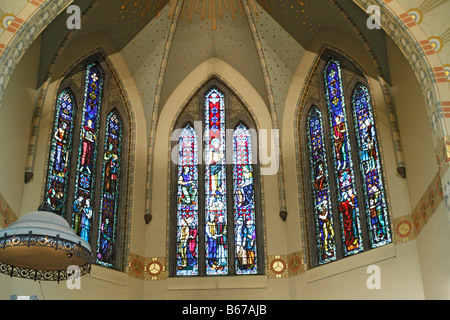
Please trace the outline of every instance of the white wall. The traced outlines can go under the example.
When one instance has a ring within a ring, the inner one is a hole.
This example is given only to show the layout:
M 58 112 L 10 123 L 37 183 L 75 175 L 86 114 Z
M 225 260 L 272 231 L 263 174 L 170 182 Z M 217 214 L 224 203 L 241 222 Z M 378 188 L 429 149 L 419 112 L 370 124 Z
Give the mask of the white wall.
M 415 240 L 401 245 L 392 244 L 337 261 L 326 265 L 307 270 L 302 274 L 289 278 L 290 286 L 290 298 L 295 299 L 423 299 L 424 297 L 419 259 Z M 410 188 L 415 188 L 397 174 L 393 143 L 391 136 L 389 120 L 383 95 L 371 58 L 363 46 L 356 40 L 334 30 L 323 30 L 314 39 L 303 59 L 291 85 L 285 109 L 285 115 L 292 118 L 296 116 L 296 103 L 307 78 L 309 74 L 310 68 L 323 44 L 328 44 L 343 52 L 359 64 L 370 81 L 373 97 L 373 104 L 378 126 L 385 173 L 392 219 L 411 213 Z M 305 218 L 298 215 L 303 212 L 299 206 L 298 197 L 303 196 L 296 191 L 298 182 L 289 174 L 296 171 L 294 165 L 296 161 L 293 147 L 295 138 L 293 133 L 296 129 L 287 120 L 283 125 L 283 139 L 286 185 L 288 198 L 289 214 L 294 216 L 291 221 L 299 221 Z M 379 267 L 381 272 L 381 290 L 369 290 L 366 283 L 371 274 L 366 273 L 369 265 L 375 265 Z M 291 226 L 287 239 L 289 246 L 294 247 L 297 243 L 299 248 L 305 248 L 297 242 L 298 235 L 295 227 Z M 415 121 L 420 121 L 422 126 L 427 126 L 426 119 L 420 113 L 416 119 L 404 119 L 403 125 L 411 129 L 416 126 Z M 418 178 L 414 178 L 414 183 L 419 184 L 421 189 L 426 188 L 428 181 L 422 181 Z M 426 149 L 422 157 L 429 158 L 434 156 L 433 151 Z M 391 60 L 393 67 L 392 72 L 398 73 L 396 59 Z M 416 97 L 404 99 L 405 104 L 413 102 Z M 409 149 L 411 140 L 406 140 L 406 145 Z M 398 93 L 394 92 L 396 102 Z M 417 169 L 408 167 L 408 171 Z M 425 131 L 425 135 L 430 133 Z
M 207 279 L 169 279 L 157 281 L 147 281 L 131 278 L 125 273 L 94 266 L 91 275 L 82 278 L 82 291 L 68 291 L 64 284 L 44 283 L 15 279 L 0 274 L 0 299 L 8 299 L 10 294 L 37 294 L 47 299 L 185 299 L 205 298 L 220 299 L 399 299 L 448 298 L 449 269 L 449 231 L 445 213 L 441 205 L 416 240 L 398 245 L 391 245 L 364 253 L 284 279 L 270 279 L 266 276 Z M 285 117 L 282 128 L 288 220 L 285 224 L 279 217 L 278 181 L 276 176 L 263 177 L 264 188 L 266 255 L 286 254 L 303 249 L 298 187 L 294 131 L 292 118 L 296 116 L 296 104 L 307 77 L 309 69 L 321 44 L 328 43 L 337 47 L 358 62 L 368 74 L 374 94 L 374 105 L 378 121 L 393 218 L 409 214 L 437 171 L 423 96 L 407 62 L 391 42 L 387 41 L 394 97 L 396 103 L 407 168 L 407 180 L 396 175 L 396 165 L 386 108 L 371 60 L 361 45 L 353 39 L 329 30 L 318 35 L 300 62 L 286 98 Z M 197 85 L 216 72 L 235 88 L 255 114 L 260 127 L 270 129 L 272 125 L 267 107 L 255 89 L 234 69 L 221 60 L 214 58 L 197 67 L 172 93 L 162 111 L 156 134 L 155 162 L 152 205 L 153 219 L 148 226 L 142 221 L 145 208 L 145 177 L 147 157 L 147 131 L 140 94 L 128 69 L 127 63 L 101 34 L 74 43 L 71 51 L 62 57 L 56 69 L 56 75 L 61 74 L 80 57 L 104 43 L 122 80 L 136 115 L 136 141 L 130 252 L 148 257 L 164 257 L 167 252 L 167 183 L 168 155 L 170 127 L 176 113 Z M 44 176 L 50 121 L 58 78 L 51 85 L 45 101 L 39 136 L 35 178 L 24 188 L 23 175 L 29 135 L 29 126 L 37 93 L 34 87 L 37 73 L 39 41 L 27 51 L 12 77 L 3 103 L 0 109 L 0 148 L 15 156 L 0 158 L 0 191 L 17 213 L 28 212 L 40 200 Z M 366 272 L 367 266 L 373 264 L 379 266 L 381 271 L 381 290 L 369 290 L 365 284 L 369 276 Z
M 416 206 L 438 172 L 436 157 L 431 132 L 431 126 L 427 118 L 427 113 L 425 101 L 421 88 L 410 66 L 397 47 L 392 42 L 388 40 L 388 53 L 391 64 L 392 86 L 395 97 L 400 128 L 404 150 L 407 173 L 408 190 L 412 209 Z M 435 211 L 420 232 L 416 240 L 421 276 L 423 282 L 425 299 L 450 299 L 450 229 L 444 201 Z M 443 147 L 438 143 L 438 148 Z
M 0 159 L 0 192 L 9 204 L 16 215 L 19 216 L 21 212 L 22 195 L 24 187 L 24 182 L 25 162 L 28 150 L 28 142 L 30 135 L 30 127 L 37 96 L 37 74 L 39 66 L 39 62 L 41 42 L 39 37 L 28 49 L 15 69 L 6 88 L 4 97 L 0 107 L 0 148 L 2 156 Z

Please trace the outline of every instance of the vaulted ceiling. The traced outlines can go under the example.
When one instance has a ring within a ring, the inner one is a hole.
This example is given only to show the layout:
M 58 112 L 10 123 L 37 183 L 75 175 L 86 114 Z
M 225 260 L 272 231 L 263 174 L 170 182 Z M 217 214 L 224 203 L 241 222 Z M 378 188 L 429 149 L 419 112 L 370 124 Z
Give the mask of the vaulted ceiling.
M 269 107 L 269 94 L 273 94 L 273 99 L 278 118 L 282 122 L 284 101 L 292 78 L 303 54 L 308 48 L 312 40 L 321 30 L 334 29 L 344 33 L 360 41 L 353 24 L 359 27 L 381 63 L 387 79 L 389 78 L 385 47 L 384 32 L 365 28 L 367 15 L 351 1 L 345 0 L 185 0 L 177 20 L 172 19 L 176 2 L 164 0 L 74 0 L 74 4 L 78 5 L 86 16 L 82 23 L 81 29 L 76 31 L 69 41 L 75 41 L 93 33 L 103 32 L 111 39 L 126 61 L 140 92 L 147 119 L 150 124 L 154 107 L 160 110 L 178 84 L 192 71 L 203 62 L 212 57 L 220 58 L 241 73 L 259 93 Z M 42 33 L 42 49 L 40 71 L 40 81 L 44 80 L 48 68 L 58 48 L 61 44 L 68 31 L 66 25 L 67 15 L 62 14 Z M 175 28 L 168 55 L 167 66 L 163 69 L 164 77 L 160 90 L 157 85 L 164 54 L 172 23 Z M 255 40 L 255 35 L 259 39 L 263 58 L 263 64 Z M 268 90 L 265 74 L 270 78 L 270 90 Z M 249 12 L 245 12 L 246 4 Z

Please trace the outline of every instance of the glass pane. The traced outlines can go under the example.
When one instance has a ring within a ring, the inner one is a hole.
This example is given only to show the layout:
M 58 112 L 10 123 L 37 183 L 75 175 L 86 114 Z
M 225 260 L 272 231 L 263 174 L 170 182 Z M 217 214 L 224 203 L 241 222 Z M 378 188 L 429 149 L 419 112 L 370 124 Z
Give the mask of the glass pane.
M 121 121 L 117 114 L 113 111 L 108 115 L 106 123 L 107 125 L 104 146 L 102 173 L 102 179 L 101 200 L 99 218 L 99 230 L 97 242 L 97 263 L 107 267 L 112 267 L 115 260 L 115 242 L 117 222 L 119 195 L 120 197 L 119 188 L 121 163 L 122 125 Z
M 91 64 L 87 67 L 85 87 L 84 106 L 82 117 L 82 126 L 80 134 L 80 139 L 74 198 L 72 222 L 72 227 L 76 233 L 84 239 L 89 242 L 92 229 L 93 209 L 93 192 L 95 183 L 95 179 L 99 125 L 103 83 L 103 74 L 100 68 L 97 64 Z
M 370 99 L 370 95 L 366 87 L 362 85 L 358 85 L 355 90 L 353 97 L 353 112 L 356 129 L 360 161 L 360 170 L 362 175 L 365 204 L 368 221 L 371 245 L 373 247 L 378 247 L 391 242 L 391 238 L 388 218 L 388 214 L 383 183 L 377 136 Z
M 328 171 L 327 156 L 324 141 L 324 133 L 322 116 L 319 110 L 314 106 L 310 112 L 307 122 L 307 127 L 310 167 L 311 183 L 314 211 L 314 215 L 316 234 L 319 264 L 327 263 L 336 259 L 336 247 L 333 222 L 331 200 Z
M 241 124 L 234 130 L 233 141 L 233 182 L 234 196 L 233 200 L 234 208 L 235 248 L 236 274 L 255 274 L 258 272 L 257 265 L 256 231 L 256 224 L 254 194 L 252 157 L 252 148 L 250 131 L 245 125 Z
M 334 167 L 338 189 L 338 196 L 341 224 L 343 232 L 344 254 L 348 255 L 357 253 L 363 250 L 363 246 L 361 234 L 359 206 L 355 184 L 353 164 L 351 154 L 351 147 L 348 132 L 348 127 L 344 97 L 341 78 L 341 69 L 338 61 L 331 59 L 328 63 L 325 73 L 325 82 L 331 130 L 331 135 L 333 143 L 333 151 Z
M 227 216 L 226 177 L 225 148 L 225 113 L 224 96 L 218 89 L 214 88 L 205 95 L 205 211 L 206 269 L 207 275 L 220 275 L 228 273 Z
M 75 115 L 75 103 L 73 97 L 68 90 L 64 90 L 60 94 L 57 101 L 51 145 L 50 155 L 48 167 L 48 174 L 46 187 L 45 200 L 48 205 L 52 208 L 54 212 L 60 215 L 64 215 L 66 208 L 68 180 L 70 173 L 70 162 L 72 146 L 73 130 Z
M 198 137 L 196 132 L 192 126 L 188 123 L 181 132 L 179 139 L 178 180 L 177 195 L 177 269 L 176 274 L 182 276 L 197 275 L 199 267 L 198 262 L 198 165 Z

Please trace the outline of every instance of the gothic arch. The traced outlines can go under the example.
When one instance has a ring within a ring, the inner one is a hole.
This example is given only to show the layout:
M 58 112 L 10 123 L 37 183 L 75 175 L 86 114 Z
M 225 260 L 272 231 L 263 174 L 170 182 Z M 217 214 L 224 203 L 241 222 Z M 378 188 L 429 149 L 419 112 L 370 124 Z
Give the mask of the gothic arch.
M 450 88 L 447 80 L 443 74 L 444 69 L 442 63 L 437 54 L 432 48 L 430 42 L 421 27 L 413 21 L 397 0 L 355 0 L 355 3 L 365 11 L 371 5 L 376 5 L 380 7 L 382 16 L 381 25 L 386 34 L 394 41 L 409 62 L 422 88 L 426 103 L 430 127 L 437 126 L 433 121 L 433 117 L 439 118 L 438 123 L 440 130 L 433 131 L 434 141 L 437 145 L 437 143 L 448 136 L 448 130 L 450 115 L 447 111 L 446 107 L 450 106 Z

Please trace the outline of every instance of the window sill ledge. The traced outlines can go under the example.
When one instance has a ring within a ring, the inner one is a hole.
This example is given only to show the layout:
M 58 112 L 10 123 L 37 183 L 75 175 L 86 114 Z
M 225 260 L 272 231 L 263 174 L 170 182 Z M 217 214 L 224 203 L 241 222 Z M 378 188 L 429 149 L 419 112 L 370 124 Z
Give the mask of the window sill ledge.
M 351 256 L 320 266 L 310 269 L 306 271 L 307 283 L 313 282 L 347 272 L 356 269 L 378 263 L 388 259 L 395 258 L 396 254 L 395 249 L 395 245 L 393 243 L 374 249 Z
M 226 289 L 267 289 L 267 277 L 264 275 L 256 275 L 252 276 L 222 276 L 200 277 L 183 278 L 179 277 L 167 278 L 167 289 L 172 291 L 179 290 L 197 290 Z

